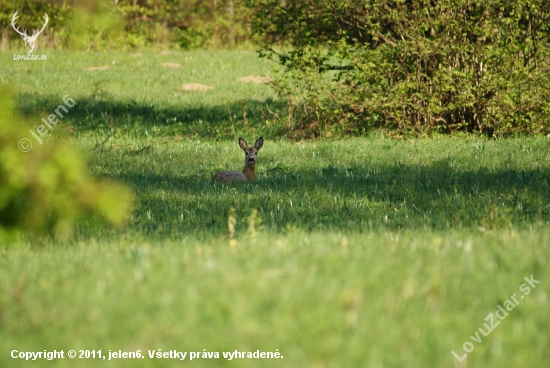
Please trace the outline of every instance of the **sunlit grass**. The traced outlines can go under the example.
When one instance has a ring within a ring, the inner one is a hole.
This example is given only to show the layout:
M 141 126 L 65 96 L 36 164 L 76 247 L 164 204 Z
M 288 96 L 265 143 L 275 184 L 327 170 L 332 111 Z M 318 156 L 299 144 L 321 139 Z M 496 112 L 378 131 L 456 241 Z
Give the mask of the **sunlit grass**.
M 202 367 L 462 367 L 450 352 L 463 353 L 463 343 L 470 340 L 476 348 L 467 356 L 468 367 L 545 367 L 549 359 L 547 333 L 550 323 L 547 311 L 550 277 L 548 273 L 550 141 L 546 138 L 485 139 L 440 137 L 398 141 L 376 133 L 368 137 L 294 143 L 280 138 L 280 126 L 270 124 L 274 115 L 267 111 L 283 114 L 268 86 L 238 83 L 241 76 L 268 74 L 270 66 L 247 52 L 207 52 L 156 54 L 52 52 L 47 63 L 0 61 L 2 84 L 12 84 L 20 90 L 18 104 L 33 129 L 68 94 L 79 103 L 55 128 L 43 144 L 55 144 L 57 133 L 69 136 L 75 149 L 88 152 L 91 173 L 129 184 L 134 190 L 135 209 L 123 228 L 108 228 L 100 217 L 86 218 L 67 240 L 25 238 L 0 250 L 0 367 L 180 366 L 186 364 Z M 21 361 L 9 358 L 11 350 L 32 351 L 69 349 L 146 351 L 154 349 L 188 351 L 281 351 L 283 360 L 122 360 L 101 363 L 93 360 Z M 242 170 L 244 158 L 235 138 L 241 135 L 250 142 L 263 135 L 265 142 L 259 154 L 256 182 L 224 185 L 209 180 L 218 170 Z M 529 275 L 541 282 L 481 344 L 471 340 L 487 315 L 519 289 Z M 199 83 L 216 87 L 205 92 L 179 92 L 182 83 Z M 237 222 L 234 237 L 230 243 L 227 219 L 231 212 Z M 104 70 L 85 71 L 89 66 L 110 66 Z M 180 68 L 161 66 L 166 62 L 180 63 Z

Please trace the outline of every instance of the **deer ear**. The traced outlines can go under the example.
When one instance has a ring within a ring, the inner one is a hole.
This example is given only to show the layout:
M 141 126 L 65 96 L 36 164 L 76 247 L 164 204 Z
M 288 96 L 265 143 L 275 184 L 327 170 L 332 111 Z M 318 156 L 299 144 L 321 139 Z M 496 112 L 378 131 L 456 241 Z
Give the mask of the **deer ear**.
M 246 151 L 248 151 L 249 147 L 248 149 L 248 145 L 247 143 L 243 138 L 239 138 L 239 144 L 240 148 Z
M 254 147 L 258 150 L 263 146 L 263 137 L 260 137 L 255 143 Z

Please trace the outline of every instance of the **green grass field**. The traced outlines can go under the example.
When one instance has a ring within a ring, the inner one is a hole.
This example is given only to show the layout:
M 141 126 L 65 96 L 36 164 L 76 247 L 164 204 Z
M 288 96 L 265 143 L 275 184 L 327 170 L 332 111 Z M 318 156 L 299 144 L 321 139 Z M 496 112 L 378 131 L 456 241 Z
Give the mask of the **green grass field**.
M 292 143 L 281 138 L 285 122 L 284 106 L 266 85 L 238 82 L 240 77 L 270 75 L 272 65 L 251 52 L 125 53 L 48 52 L 48 62 L 26 62 L 0 59 L 0 82 L 17 90 L 17 105 L 33 130 L 69 94 L 78 103 L 53 129 L 44 144 L 55 144 L 63 135 L 71 140 L 75 150 L 88 152 L 91 173 L 127 183 L 135 192 L 135 208 L 124 228 L 109 228 L 98 216 L 82 220 L 68 240 L 39 240 L 28 236 L 0 250 L 0 367 L 339 367 L 546 367 L 550 358 L 548 298 L 550 291 L 549 255 L 550 233 L 550 139 L 541 137 L 492 140 L 470 137 L 395 140 L 376 132 L 367 137 Z M 220 169 L 242 170 L 243 157 L 235 139 L 242 135 L 251 145 L 260 134 L 264 136 L 255 182 L 218 185 L 209 180 Z M 12 351 L 70 350 L 139 351 L 146 358 L 109 360 L 73 359 L 27 361 L 10 357 Z M 220 359 L 149 359 L 148 350 L 220 353 Z M 278 350 L 283 359 L 224 359 L 221 352 Z M 487 337 L 488 314 L 493 314 L 513 296 L 519 302 Z M 192 82 L 214 87 L 205 91 L 183 91 L 179 87 Z M 527 294 L 522 286 L 531 275 L 540 282 Z M 462 356 L 469 340 L 473 349 L 460 364 L 451 352 Z M 236 219 L 234 235 L 228 228 L 228 217 Z

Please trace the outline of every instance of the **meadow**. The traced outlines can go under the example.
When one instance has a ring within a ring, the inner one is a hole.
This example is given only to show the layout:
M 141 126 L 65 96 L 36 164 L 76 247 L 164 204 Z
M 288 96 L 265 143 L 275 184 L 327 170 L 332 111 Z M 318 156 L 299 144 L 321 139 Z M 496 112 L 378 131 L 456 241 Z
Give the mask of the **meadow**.
M 284 139 L 285 109 L 268 85 L 238 81 L 241 77 L 274 75 L 273 65 L 248 51 L 209 51 L 158 53 L 48 51 L 48 62 L 0 61 L 0 84 L 17 90 L 17 107 L 33 130 L 68 95 L 78 103 L 51 131 L 44 145 L 68 138 L 75 150 L 87 153 L 90 173 L 127 184 L 134 192 L 135 208 L 124 227 L 111 228 L 97 215 L 82 220 L 70 237 L 63 239 L 38 239 L 29 235 L 0 248 L 0 359 L 1 367 L 171 367 L 186 365 L 200 367 L 494 367 L 546 367 L 550 356 L 548 299 L 550 291 L 548 265 L 550 237 L 550 140 L 546 137 L 520 137 L 494 140 L 470 136 L 394 139 L 378 131 L 362 137 L 295 142 Z M 110 360 L 77 359 L 25 361 L 9 357 L 12 351 L 66 350 L 139 351 L 147 358 Z M 209 180 L 219 170 L 242 170 L 244 160 L 236 139 L 241 136 L 251 144 L 261 135 L 265 138 L 254 182 L 220 185 Z M 220 359 L 149 359 L 147 350 L 220 352 Z M 513 293 L 520 301 L 489 335 L 475 334 Z M 248 351 L 275 352 L 278 348 L 282 359 L 223 359 L 221 352 Z M 531 275 L 540 282 L 527 294 L 519 289 Z M 463 356 L 467 340 L 474 348 L 461 363 L 450 352 Z

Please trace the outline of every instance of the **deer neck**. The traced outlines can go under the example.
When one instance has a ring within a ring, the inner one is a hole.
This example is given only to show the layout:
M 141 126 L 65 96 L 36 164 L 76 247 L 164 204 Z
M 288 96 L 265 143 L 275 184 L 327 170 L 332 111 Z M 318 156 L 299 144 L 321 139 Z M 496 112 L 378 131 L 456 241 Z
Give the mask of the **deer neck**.
M 255 176 L 255 164 L 245 164 L 245 166 L 243 170 L 243 174 L 249 179 L 247 180 L 254 180 Z

